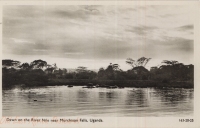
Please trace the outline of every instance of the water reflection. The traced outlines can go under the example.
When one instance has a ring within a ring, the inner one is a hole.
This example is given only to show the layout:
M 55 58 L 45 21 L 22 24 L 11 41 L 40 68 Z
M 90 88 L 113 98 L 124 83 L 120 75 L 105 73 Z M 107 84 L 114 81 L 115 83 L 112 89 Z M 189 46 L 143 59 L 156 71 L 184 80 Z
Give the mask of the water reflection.
M 84 90 L 78 90 L 77 93 L 77 101 L 81 103 L 82 103 L 88 102 L 89 98 L 88 100 L 88 93 L 90 93 Z
M 3 116 L 82 116 L 80 115 L 89 116 L 153 116 L 187 116 L 193 114 L 193 105 L 194 93 L 193 89 L 172 89 L 166 88 L 162 89 L 154 88 L 134 88 L 114 89 L 96 88 L 92 89 L 88 89 L 80 87 L 76 87 L 70 88 L 64 86 L 60 86 L 52 87 L 49 86 L 45 87 L 20 89 L 16 88 L 4 90 L 2 94 L 3 96 Z
M 161 102 L 162 101 L 161 103 L 165 105 L 170 105 L 174 106 L 179 104 L 179 102 L 184 102 L 190 100 L 188 99 L 193 99 L 193 93 L 190 93 L 190 90 L 186 89 L 179 88 L 175 89 L 177 88 L 173 89 L 169 88 L 166 88 L 162 89 L 154 89 L 153 93 L 152 91 L 151 93 L 151 97 L 160 98 Z
M 126 104 L 127 105 L 137 105 L 139 107 L 146 107 L 148 106 L 147 97 L 147 93 L 145 89 L 136 89 L 128 91 L 127 95 Z

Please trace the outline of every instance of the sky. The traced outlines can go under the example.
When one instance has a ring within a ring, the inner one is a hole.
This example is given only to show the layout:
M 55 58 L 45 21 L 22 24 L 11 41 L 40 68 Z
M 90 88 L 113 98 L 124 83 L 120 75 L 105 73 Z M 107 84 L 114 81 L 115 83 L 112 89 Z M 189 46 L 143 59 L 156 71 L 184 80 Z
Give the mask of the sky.
M 132 68 L 124 62 L 129 58 L 136 60 L 141 57 L 152 58 L 146 66 L 147 69 L 161 64 L 162 60 L 176 60 L 185 64 L 193 64 L 194 41 L 193 28 L 194 30 L 193 10 L 190 6 L 176 5 L 157 5 L 135 6 L 124 6 L 120 5 L 116 6 L 106 5 L 80 5 L 76 6 L 70 5 L 54 5 L 49 6 L 37 5 L 14 5 L 10 6 L 8 5 L 3 7 L 3 40 L 2 44 L 3 48 L 3 59 L 11 59 L 29 63 L 37 59 L 41 59 L 47 61 L 47 63 L 52 64 L 56 63 L 59 68 L 76 68 L 79 66 L 84 66 L 89 68 L 87 69 L 98 69 L 102 67 L 106 68 L 111 63 L 115 63 L 119 64 L 121 69 L 126 70 Z

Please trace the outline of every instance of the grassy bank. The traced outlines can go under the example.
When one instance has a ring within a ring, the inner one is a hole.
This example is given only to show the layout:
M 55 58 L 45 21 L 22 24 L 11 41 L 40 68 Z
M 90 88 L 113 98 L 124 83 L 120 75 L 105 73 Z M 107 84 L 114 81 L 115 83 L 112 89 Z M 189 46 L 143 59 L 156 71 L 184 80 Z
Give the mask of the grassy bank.
M 189 81 L 175 81 L 167 82 L 167 83 L 155 81 L 149 80 L 80 80 L 58 79 L 52 79 L 48 81 L 48 85 L 54 86 L 55 85 L 87 85 L 89 83 L 93 83 L 94 85 L 98 84 L 101 85 L 105 84 L 106 85 L 116 85 L 120 87 L 138 87 L 142 88 L 151 87 L 165 87 L 182 88 L 194 88 L 194 83 Z

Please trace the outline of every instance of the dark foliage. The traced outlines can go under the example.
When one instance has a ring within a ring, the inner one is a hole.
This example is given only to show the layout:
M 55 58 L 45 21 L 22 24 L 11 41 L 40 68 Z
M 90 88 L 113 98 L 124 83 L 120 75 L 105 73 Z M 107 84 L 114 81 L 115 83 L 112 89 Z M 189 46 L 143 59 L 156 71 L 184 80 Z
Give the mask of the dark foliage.
M 16 85 L 19 84 L 23 84 L 29 86 L 35 86 L 44 85 L 48 82 L 48 78 L 45 74 L 41 69 L 31 70 L 32 71 L 28 70 L 19 70 L 7 69 L 5 68 L 4 67 L 2 75 L 3 74 L 2 80 L 3 82 L 3 87 L 8 86 Z
M 52 65 L 48 65 L 46 61 L 40 60 L 36 60 L 30 63 L 24 63 L 20 65 L 20 61 L 8 60 L 2 60 L 2 66 L 3 64 L 2 73 L 2 83 L 3 87 L 10 87 L 16 85 L 24 85 L 29 87 L 32 86 L 41 86 L 49 84 L 52 84 L 48 81 L 63 81 L 61 80 L 68 81 L 67 83 L 79 84 L 81 83 L 76 81 L 83 81 L 90 82 L 106 84 L 103 82 L 107 81 L 111 85 L 116 85 L 126 84 L 126 86 L 143 87 L 149 86 L 150 87 L 167 87 L 171 85 L 178 87 L 180 86 L 191 87 L 194 81 L 194 65 L 185 65 L 174 60 L 170 61 L 165 59 L 160 67 L 152 67 L 150 71 L 145 68 L 145 66 L 151 58 L 142 57 L 135 61 L 130 58 L 125 62 L 132 66 L 131 70 L 126 71 L 122 71 L 119 65 L 110 63 L 106 68 L 100 68 L 98 73 L 87 69 L 87 67 L 79 66 L 75 72 L 68 73 L 66 69 L 58 69 L 56 64 Z M 63 82 L 59 83 L 60 82 L 52 82 L 55 84 L 63 84 Z M 188 84 L 184 86 L 184 82 L 187 82 Z M 134 82 L 128 82 L 130 81 L 136 81 Z M 145 81 L 149 81 L 146 84 Z M 144 82 L 137 82 L 142 81 Z M 84 83 L 86 82 L 81 82 Z
M 2 66 L 5 67 L 12 68 L 16 67 L 20 65 L 20 62 L 18 61 L 16 61 L 8 59 L 6 60 L 2 60 Z
M 171 81 L 193 81 L 194 79 L 194 65 L 185 65 L 181 63 L 176 62 L 178 61 L 173 61 L 172 63 L 169 61 L 164 61 L 171 64 L 167 65 L 163 65 L 158 68 L 156 67 L 152 67 L 150 71 L 152 81 L 153 80 L 162 81 L 162 82 L 167 83 Z M 176 63 L 173 63 L 174 62 Z

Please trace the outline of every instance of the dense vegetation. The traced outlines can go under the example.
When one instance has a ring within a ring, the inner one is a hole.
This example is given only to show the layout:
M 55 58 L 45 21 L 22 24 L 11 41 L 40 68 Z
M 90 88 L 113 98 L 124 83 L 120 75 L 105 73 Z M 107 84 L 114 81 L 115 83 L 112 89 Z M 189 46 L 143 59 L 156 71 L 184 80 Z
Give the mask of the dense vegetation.
M 68 72 L 67 69 L 61 69 L 56 66 L 56 64 L 49 65 L 46 61 L 42 60 L 35 60 L 29 64 L 30 63 L 22 63 L 22 65 L 19 61 L 11 60 L 2 60 L 2 83 L 3 87 L 10 87 L 16 85 L 24 85 L 29 87 L 32 86 L 40 86 L 50 84 L 49 81 L 62 80 L 66 80 L 77 81 L 86 80 L 87 82 L 94 81 L 101 83 L 101 81 L 142 81 L 154 81 L 167 84 L 168 83 L 179 82 L 183 82 L 185 81 L 193 83 L 194 75 L 194 65 L 185 65 L 177 61 L 171 60 L 173 61 L 165 60 L 163 61 L 161 66 L 151 68 L 150 71 L 145 68 L 146 64 L 150 61 L 151 58 L 142 57 L 135 61 L 129 57 L 125 62 L 131 66 L 131 70 L 125 71 L 121 70 L 119 65 L 110 63 L 106 68 L 100 68 L 98 72 L 95 72 L 87 69 L 87 67 L 80 66 L 73 72 Z

